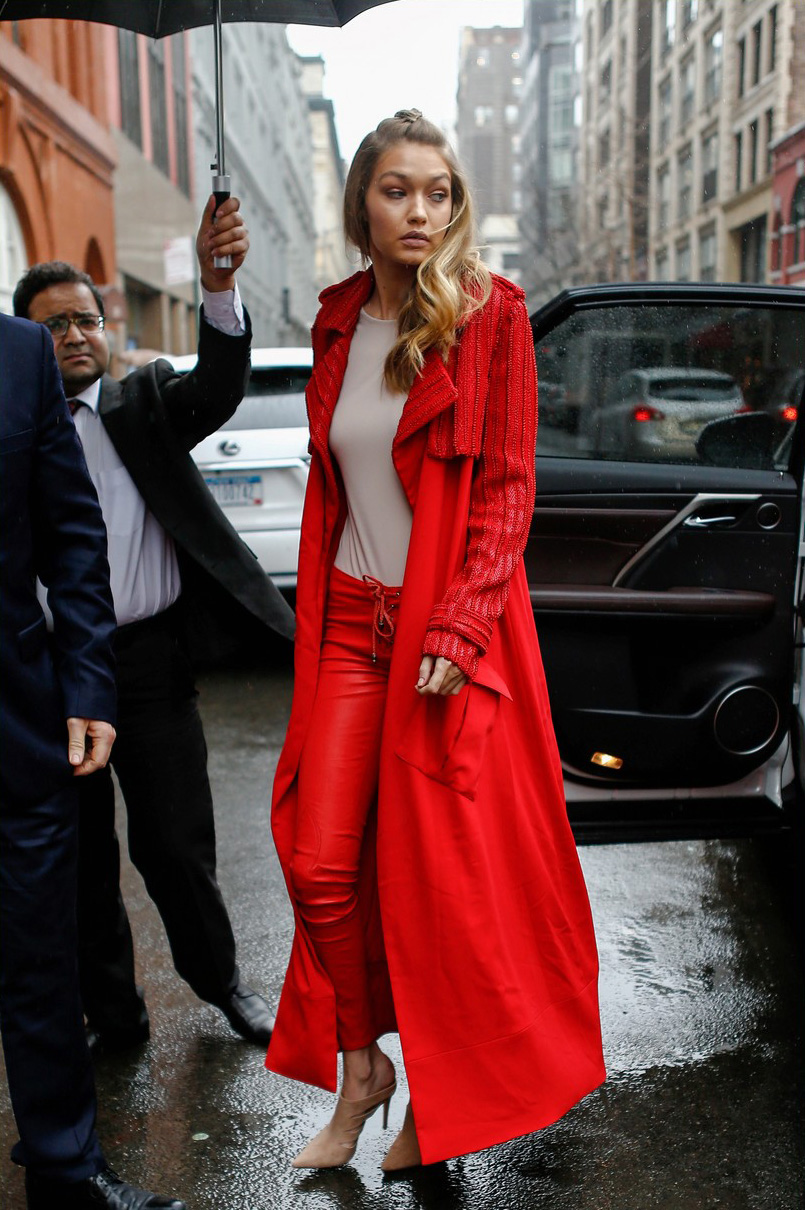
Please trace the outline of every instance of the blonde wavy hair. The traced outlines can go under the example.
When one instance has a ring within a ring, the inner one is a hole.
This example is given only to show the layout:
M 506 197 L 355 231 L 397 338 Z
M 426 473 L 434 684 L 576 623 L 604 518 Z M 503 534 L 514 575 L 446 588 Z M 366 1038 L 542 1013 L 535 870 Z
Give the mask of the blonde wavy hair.
M 365 202 L 366 193 L 379 158 L 397 143 L 405 140 L 435 148 L 448 165 L 451 177 L 452 213 L 443 241 L 419 266 L 413 284 L 398 317 L 398 337 L 386 358 L 383 380 L 390 391 L 407 393 L 424 363 L 426 353 L 435 347 L 445 362 L 461 327 L 474 312 L 482 308 L 491 293 L 491 277 L 475 245 L 475 227 L 473 207 L 467 181 L 455 155 L 441 130 L 415 109 L 397 111 L 393 118 L 384 119 L 361 143 L 352 162 L 346 181 L 344 200 L 344 228 L 347 241 L 359 250 L 365 264 L 370 260 L 369 225 Z

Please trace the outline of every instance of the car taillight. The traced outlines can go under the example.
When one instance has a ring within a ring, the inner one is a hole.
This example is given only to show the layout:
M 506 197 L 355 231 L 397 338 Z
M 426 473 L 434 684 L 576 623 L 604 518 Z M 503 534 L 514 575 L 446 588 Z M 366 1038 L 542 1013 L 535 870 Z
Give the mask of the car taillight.
M 785 421 L 792 423 L 796 422 L 798 415 L 798 410 L 796 406 L 792 405 L 784 405 L 780 411 L 780 418 Z
M 635 407 L 633 411 L 633 418 L 637 423 L 642 423 L 664 419 L 663 413 L 657 409 L 644 404 L 640 404 Z

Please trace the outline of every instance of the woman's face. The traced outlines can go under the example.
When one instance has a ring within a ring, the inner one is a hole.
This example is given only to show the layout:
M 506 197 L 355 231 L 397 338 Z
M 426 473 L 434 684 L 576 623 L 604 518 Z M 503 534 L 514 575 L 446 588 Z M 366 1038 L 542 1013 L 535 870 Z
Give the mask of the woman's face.
M 376 269 L 382 266 L 415 268 L 443 242 L 451 216 L 452 206 L 451 175 L 447 163 L 435 148 L 403 140 L 385 152 L 378 160 L 366 191 L 365 204 L 369 227 L 369 254 Z

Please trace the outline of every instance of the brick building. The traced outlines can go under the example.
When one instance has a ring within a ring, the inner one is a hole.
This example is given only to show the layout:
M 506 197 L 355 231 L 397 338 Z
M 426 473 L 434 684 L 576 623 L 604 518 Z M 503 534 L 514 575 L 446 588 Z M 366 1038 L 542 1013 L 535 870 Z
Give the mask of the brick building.
M 35 20 L 20 22 L 0 22 L 0 286 L 0 309 L 10 311 L 13 287 L 23 270 L 37 262 L 56 258 L 68 260 L 84 268 L 99 285 L 114 283 L 116 270 L 113 199 L 113 176 L 118 155 L 109 128 L 105 79 L 107 66 L 105 32 L 101 26 L 80 22 Z
M 770 279 L 775 284 L 805 286 L 805 120 L 785 133 L 773 146 L 773 212 L 770 245 Z

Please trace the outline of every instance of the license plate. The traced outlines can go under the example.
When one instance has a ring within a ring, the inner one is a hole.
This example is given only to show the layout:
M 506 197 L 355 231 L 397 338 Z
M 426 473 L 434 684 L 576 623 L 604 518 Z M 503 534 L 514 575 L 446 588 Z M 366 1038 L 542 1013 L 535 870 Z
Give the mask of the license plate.
M 205 477 L 205 481 L 215 500 L 221 507 L 254 506 L 259 506 L 263 505 L 262 486 L 262 477 L 258 474 L 233 474 L 223 475 Z

